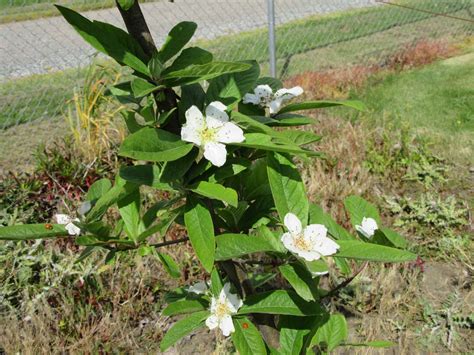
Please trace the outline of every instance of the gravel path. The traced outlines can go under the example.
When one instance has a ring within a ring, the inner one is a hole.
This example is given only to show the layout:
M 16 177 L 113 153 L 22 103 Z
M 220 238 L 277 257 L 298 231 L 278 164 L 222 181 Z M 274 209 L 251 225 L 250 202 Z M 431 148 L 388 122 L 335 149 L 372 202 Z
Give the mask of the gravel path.
M 81 66 L 88 63 L 94 50 L 80 38 L 68 24 L 60 16 L 41 19 L 0 25 L 0 80 L 4 81 L 12 78 Z M 186 20 L 195 21 L 199 25 L 196 38 L 211 39 L 222 35 L 255 29 L 266 25 L 267 16 L 265 0 L 175 0 L 175 3 L 166 2 L 146 3 L 141 5 L 154 37 L 158 45 L 172 26 L 180 21 Z M 375 5 L 375 0 L 275 0 L 276 23 L 282 23 L 316 14 L 322 14 L 349 9 Z M 115 8 L 84 13 L 89 18 L 99 20 L 123 27 L 120 16 Z

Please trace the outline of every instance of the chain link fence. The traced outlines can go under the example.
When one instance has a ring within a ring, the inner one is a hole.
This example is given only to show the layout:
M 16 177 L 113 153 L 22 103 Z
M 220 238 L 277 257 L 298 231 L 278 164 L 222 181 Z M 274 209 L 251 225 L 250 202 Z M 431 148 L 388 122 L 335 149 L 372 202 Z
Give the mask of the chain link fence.
M 474 0 L 399 0 L 394 4 L 377 0 L 177 0 L 164 1 L 142 1 L 142 8 L 156 43 L 160 45 L 166 34 L 176 22 L 187 20 L 194 21 L 199 25 L 195 43 L 215 53 L 216 58 L 222 60 L 258 59 L 265 73 L 270 73 L 270 53 L 274 53 L 276 76 L 286 79 L 298 74 L 360 64 L 383 65 L 391 55 L 422 40 L 435 41 L 457 41 L 474 35 Z M 61 114 L 64 105 L 80 85 L 85 70 L 95 58 L 95 53 L 57 13 L 50 0 L 0 0 L 0 129 L 44 118 L 52 118 Z M 89 18 L 111 23 L 117 26 L 124 27 L 113 0 L 64 0 L 55 2 L 77 9 Z M 275 43 L 274 51 L 270 51 L 268 24 L 272 18 L 268 12 L 269 3 L 274 3 Z

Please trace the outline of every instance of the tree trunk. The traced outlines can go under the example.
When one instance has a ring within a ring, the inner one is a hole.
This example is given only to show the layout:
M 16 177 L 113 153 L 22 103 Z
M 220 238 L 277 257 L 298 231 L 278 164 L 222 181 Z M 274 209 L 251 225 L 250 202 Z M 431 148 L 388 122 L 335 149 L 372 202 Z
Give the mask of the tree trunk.
M 150 59 L 157 50 L 152 36 L 142 12 L 139 4 L 138 0 L 136 0 L 131 8 L 127 10 L 123 10 L 120 6 L 116 0 L 116 5 L 119 10 L 128 31 L 131 36 L 138 42 L 145 52 L 145 53 Z
M 135 0 L 131 8 L 127 10 L 123 10 L 116 0 L 116 5 L 119 10 L 125 24 L 128 32 L 140 45 L 150 60 L 157 49 L 147 24 L 140 7 L 138 0 Z M 177 106 L 177 96 L 173 89 L 169 88 L 154 93 L 155 99 L 159 112 L 166 112 L 171 110 Z M 177 112 L 175 111 L 166 127 L 163 129 L 175 134 L 180 134 L 180 125 Z

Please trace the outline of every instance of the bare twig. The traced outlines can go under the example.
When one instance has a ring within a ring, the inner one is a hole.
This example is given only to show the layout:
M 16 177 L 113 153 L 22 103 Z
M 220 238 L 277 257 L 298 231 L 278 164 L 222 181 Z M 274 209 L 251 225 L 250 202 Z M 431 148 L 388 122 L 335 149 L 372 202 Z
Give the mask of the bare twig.
M 365 269 L 369 262 L 365 262 L 353 275 L 337 286 L 333 289 L 328 292 L 322 299 L 325 299 L 333 297 L 335 295 L 342 289 L 348 285 Z
M 180 239 L 167 241 L 149 245 L 155 248 L 159 248 L 171 245 L 183 243 L 189 241 L 189 237 L 185 237 Z

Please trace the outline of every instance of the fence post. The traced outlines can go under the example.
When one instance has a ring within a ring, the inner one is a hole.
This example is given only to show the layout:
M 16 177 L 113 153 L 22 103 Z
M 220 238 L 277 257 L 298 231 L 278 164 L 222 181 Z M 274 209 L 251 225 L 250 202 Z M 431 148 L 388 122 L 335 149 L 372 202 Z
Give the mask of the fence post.
M 277 70 L 276 65 L 276 50 L 275 27 L 275 17 L 274 0 L 267 0 L 268 23 L 269 41 L 269 53 L 270 71 L 270 75 L 275 78 L 277 77 L 276 70 Z

